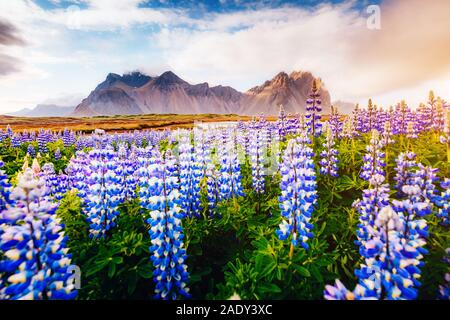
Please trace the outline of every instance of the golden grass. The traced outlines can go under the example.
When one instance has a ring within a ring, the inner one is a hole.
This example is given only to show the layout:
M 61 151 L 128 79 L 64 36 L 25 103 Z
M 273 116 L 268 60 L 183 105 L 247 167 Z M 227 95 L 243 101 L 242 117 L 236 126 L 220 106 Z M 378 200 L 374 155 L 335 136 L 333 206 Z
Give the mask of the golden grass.
M 5 129 L 9 124 L 14 131 L 21 131 L 25 129 L 29 131 L 35 131 L 41 128 L 49 129 L 57 131 L 67 128 L 74 131 L 91 132 L 96 129 L 102 129 L 106 131 L 115 132 L 134 130 L 176 128 L 192 128 L 196 122 L 205 122 L 244 121 L 252 120 L 252 116 L 242 116 L 231 114 L 222 115 L 212 114 L 181 115 L 179 114 L 148 114 L 146 115 L 128 115 L 108 116 L 86 117 L 79 118 L 75 117 L 38 117 L 34 118 L 24 117 L 0 116 L 0 129 Z M 275 117 L 268 117 L 269 122 L 277 118 Z

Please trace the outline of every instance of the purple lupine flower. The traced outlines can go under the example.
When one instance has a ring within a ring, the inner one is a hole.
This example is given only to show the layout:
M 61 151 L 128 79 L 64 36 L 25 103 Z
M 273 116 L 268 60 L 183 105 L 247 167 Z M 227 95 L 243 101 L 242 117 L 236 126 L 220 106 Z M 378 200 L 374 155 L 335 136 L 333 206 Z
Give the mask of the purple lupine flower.
M 61 152 L 59 148 L 57 148 L 54 153 L 54 156 L 55 160 L 60 160 L 62 156 L 61 157 Z
M 200 188 L 200 182 L 202 175 L 202 169 L 200 164 L 195 157 L 194 148 L 190 140 L 190 131 L 181 136 L 179 146 L 179 176 L 180 182 L 179 189 L 181 196 L 181 208 L 184 215 L 190 217 L 200 217 L 201 213 Z
M 4 166 L 4 162 L 0 160 L 0 212 L 5 209 L 7 204 L 10 203 L 10 194 L 12 187 L 6 174 L 2 169 Z
M 27 148 L 27 153 L 30 157 L 34 157 L 36 154 L 36 152 L 34 146 L 30 143 Z
M 420 260 L 426 251 L 423 247 L 425 243 L 421 238 L 417 237 L 417 233 L 411 232 L 409 237 L 404 235 L 407 224 L 403 218 L 389 206 L 385 206 L 379 212 L 374 221 L 374 227 L 368 227 L 368 239 L 361 248 L 360 252 L 365 260 L 359 269 L 355 270 L 355 275 L 359 278 L 359 282 L 354 291 L 349 291 L 340 281 L 336 281 L 336 286 L 325 286 L 324 295 L 326 299 L 349 300 L 382 299 L 394 300 L 405 299 L 415 299 L 417 295 L 417 288 L 420 284 L 417 279 L 420 275 L 420 267 L 424 264 Z M 409 221 L 409 226 L 422 224 L 421 222 Z
M 333 136 L 333 138 L 340 138 L 343 127 L 343 123 L 341 120 L 341 116 L 340 116 L 337 108 L 333 106 L 331 106 L 331 112 L 328 123 L 331 129 Z
M 181 222 L 183 216 L 181 213 L 181 195 L 179 191 L 178 176 L 175 158 L 168 149 L 162 156 L 159 152 L 154 152 L 152 156 L 148 161 L 149 165 L 143 170 L 142 175 L 152 177 L 145 182 L 145 192 L 141 193 L 141 206 L 145 209 L 149 210 L 150 216 L 147 221 L 150 226 L 149 232 L 152 244 L 149 249 L 152 255 L 151 259 L 154 266 L 153 279 L 156 284 L 155 289 L 155 299 L 175 299 L 179 296 L 186 298 L 190 297 L 189 290 L 187 284 L 189 276 L 185 262 L 187 257 L 183 242 L 184 237 Z
M 55 213 L 58 205 L 49 201 L 44 181 L 36 178 L 32 170 L 28 167 L 23 174 L 19 174 L 17 186 L 10 195 L 15 203 L 0 213 L 0 249 L 3 253 L 0 263 L 0 299 L 24 299 L 28 300 L 35 299 L 74 299 L 77 294 L 69 268 L 71 257 L 66 246 L 67 238 L 64 234 L 64 228 Z
M 250 131 L 251 137 L 249 150 L 249 154 L 252 173 L 252 184 L 254 189 L 256 193 L 260 194 L 264 192 L 264 179 L 265 175 L 264 162 L 265 140 L 266 138 L 263 130 L 258 129 Z
M 405 185 L 412 185 L 414 178 L 414 174 L 411 169 L 417 166 L 415 159 L 416 157 L 415 153 L 411 152 L 405 153 L 400 153 L 395 161 L 396 161 L 396 165 L 395 169 L 396 173 L 394 179 L 396 182 L 395 187 L 397 190 L 397 198 L 401 198 L 406 196 L 402 190 Z
M 322 124 L 321 123 L 321 116 L 320 112 L 322 111 L 321 105 L 320 92 L 319 82 L 314 78 L 311 91 L 307 100 L 306 101 L 307 104 L 306 109 L 306 124 L 308 129 L 308 133 L 318 137 L 321 133 Z
M 317 199 L 316 180 L 314 166 L 312 149 L 305 144 L 294 139 L 289 140 L 289 141 L 283 157 L 283 161 L 280 167 L 280 171 L 282 180 L 280 184 L 281 194 L 279 198 L 281 213 L 283 219 L 276 233 L 281 240 L 286 240 L 290 237 L 291 246 L 290 257 L 293 253 L 293 248 L 299 244 L 306 249 L 310 248 L 306 242 L 313 237 L 312 231 L 313 226 L 310 222 L 311 218 Z
M 332 177 L 338 177 L 338 157 L 337 159 L 338 151 L 334 147 L 335 143 L 333 137 L 332 129 L 327 125 L 326 134 L 326 139 L 323 145 L 325 149 L 321 152 L 320 157 L 321 155 L 321 160 L 319 164 L 320 166 L 320 172 L 325 175 L 329 175 Z
M 94 149 L 88 153 L 88 167 L 85 172 L 87 185 L 86 194 L 84 201 L 84 212 L 90 225 L 90 237 L 97 239 L 105 236 L 108 231 L 117 225 L 115 221 L 119 214 L 118 205 L 124 201 L 124 193 L 123 172 L 119 166 L 115 152 L 110 149 Z
M 441 219 L 441 224 L 445 226 L 449 226 L 450 224 L 449 214 L 450 212 L 450 179 L 446 178 L 441 182 L 441 186 L 443 190 L 440 195 L 435 195 L 432 199 L 433 203 L 438 207 L 437 217 Z
M 381 150 L 383 146 L 379 138 L 379 134 L 377 130 L 372 130 L 372 136 L 370 142 L 366 147 L 366 153 L 363 158 L 364 162 L 360 176 L 364 180 L 369 181 L 374 174 L 379 174 L 384 175 L 384 170 L 385 164 L 384 160 L 385 154 Z
M 227 141 L 223 147 L 223 154 L 220 159 L 220 176 L 218 181 L 219 189 L 219 200 L 225 200 L 242 196 L 244 195 L 241 180 L 242 179 L 241 172 L 241 167 L 238 159 L 234 141 L 228 137 Z

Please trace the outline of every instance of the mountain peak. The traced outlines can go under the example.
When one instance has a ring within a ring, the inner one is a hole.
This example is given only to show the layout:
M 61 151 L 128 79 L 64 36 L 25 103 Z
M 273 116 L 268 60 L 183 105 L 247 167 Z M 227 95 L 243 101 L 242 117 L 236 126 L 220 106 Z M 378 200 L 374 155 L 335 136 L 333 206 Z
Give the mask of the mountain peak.
M 163 73 L 158 77 L 157 77 L 155 81 L 155 85 L 163 87 L 165 86 L 169 86 L 177 84 L 187 84 L 187 83 L 171 71 L 167 71 Z

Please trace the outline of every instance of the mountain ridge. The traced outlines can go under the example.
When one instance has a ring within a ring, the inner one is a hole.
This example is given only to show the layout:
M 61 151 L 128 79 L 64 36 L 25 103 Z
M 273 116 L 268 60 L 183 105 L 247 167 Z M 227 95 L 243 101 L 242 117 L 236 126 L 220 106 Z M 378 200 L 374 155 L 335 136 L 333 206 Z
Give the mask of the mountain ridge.
M 181 78 L 171 71 L 167 71 L 158 76 L 150 76 L 137 71 L 121 76 L 114 73 L 109 73 L 104 81 L 97 86 L 75 109 L 72 115 L 76 116 L 113 115 L 158 113 L 165 114 L 169 113 L 182 114 L 207 113 L 223 114 L 234 113 L 244 115 L 255 115 L 263 113 L 269 115 L 277 115 L 279 110 L 279 105 L 283 105 L 287 113 L 304 113 L 307 98 L 313 82 L 315 78 L 311 72 L 299 71 L 293 71 L 289 75 L 285 72 L 280 72 L 270 80 L 265 81 L 262 85 L 254 87 L 245 92 L 241 92 L 229 86 L 216 85 L 212 87 L 206 82 L 195 84 L 191 84 Z M 325 109 L 330 107 L 330 94 L 322 84 L 320 91 L 323 105 Z

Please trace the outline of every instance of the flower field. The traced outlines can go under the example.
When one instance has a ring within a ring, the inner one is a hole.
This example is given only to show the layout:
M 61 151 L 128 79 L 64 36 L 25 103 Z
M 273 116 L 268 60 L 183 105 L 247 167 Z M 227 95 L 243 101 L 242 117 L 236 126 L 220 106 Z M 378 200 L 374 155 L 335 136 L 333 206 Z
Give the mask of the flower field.
M 366 108 L 356 107 L 351 116 L 342 116 L 334 107 L 330 116 L 322 120 L 318 90 L 314 85 L 307 101 L 306 115 L 287 115 L 281 107 L 278 121 L 267 121 L 264 116 L 235 124 L 197 125 L 193 129 L 155 130 L 114 133 L 97 130 L 92 134 L 63 130 L 15 131 L 9 127 L 0 131 L 0 299 L 333 299 L 344 300 L 367 299 L 449 299 L 450 261 L 449 219 L 450 181 L 450 106 L 431 93 L 427 102 L 413 110 L 404 101 L 387 110 L 378 108 L 370 101 Z

